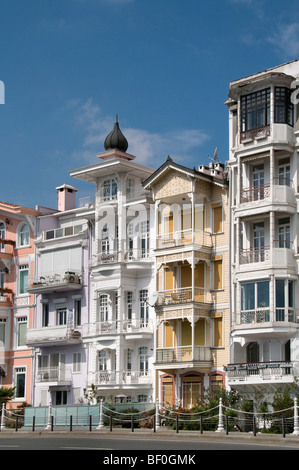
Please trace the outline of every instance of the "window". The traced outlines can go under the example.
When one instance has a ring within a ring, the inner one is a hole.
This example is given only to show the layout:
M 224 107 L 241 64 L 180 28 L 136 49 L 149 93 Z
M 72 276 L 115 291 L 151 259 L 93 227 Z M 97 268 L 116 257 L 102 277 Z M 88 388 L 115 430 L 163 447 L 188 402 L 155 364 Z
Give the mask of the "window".
M 23 224 L 20 229 L 18 238 L 19 246 L 28 246 L 30 243 L 30 230 L 28 224 Z
M 0 350 L 5 347 L 5 331 L 6 319 L 4 318 L 0 318 Z
M 25 397 L 25 392 L 26 372 L 26 368 L 24 367 L 16 367 L 14 371 L 15 391 L 15 398 L 22 399 L 26 398 Z
M 42 302 L 42 327 L 46 327 L 49 326 L 49 303 L 47 302 Z
M 270 125 L 270 88 L 256 92 L 241 97 L 241 106 L 242 128 L 242 132 L 251 131 L 249 130 L 258 129 Z
M 106 371 L 107 369 L 107 355 L 106 351 L 100 351 L 99 354 L 98 359 L 99 357 L 98 367 L 99 365 L 99 371 Z
M 29 265 L 27 264 L 25 265 L 20 265 L 19 268 L 19 294 L 24 294 L 27 292 L 28 282 Z
M 223 219 L 222 212 L 222 206 L 218 204 L 217 205 L 213 205 L 213 233 L 221 233 L 223 229 L 222 224 L 222 217 Z
M 148 369 L 148 348 L 146 347 L 140 347 L 139 350 L 139 358 L 140 372 L 145 373 L 143 374 L 147 373 Z
M 103 254 L 109 254 L 109 230 L 107 226 L 107 224 L 106 223 L 102 230 L 101 239 L 101 250 Z
M 144 258 L 148 256 L 149 252 L 149 221 L 144 221 L 142 222 L 141 223 L 141 257 Z
M 56 405 L 66 405 L 67 403 L 67 391 L 65 390 L 59 390 L 55 392 L 55 401 Z
M 222 259 L 218 260 L 214 260 L 213 262 L 214 272 L 214 288 L 215 290 L 219 290 L 223 288 L 222 275 Z
M 17 343 L 18 347 L 27 345 L 26 344 L 26 340 L 27 324 L 27 317 L 19 317 L 21 318 L 17 318 Z
M 269 321 L 269 281 L 260 281 L 256 282 L 242 283 L 241 285 L 241 323 L 262 322 Z
M 140 403 L 144 402 L 148 402 L 148 396 L 144 394 L 140 394 L 139 396 L 138 394 L 138 402 Z
M 104 295 L 100 295 L 99 302 L 99 311 L 100 321 L 103 322 L 107 322 L 108 320 L 108 295 L 106 294 L 102 294 Z
M 278 172 L 279 176 L 278 177 L 279 181 L 279 185 L 291 186 L 290 171 L 290 159 L 288 158 L 286 159 L 280 160 L 278 163 Z
M 275 87 L 275 123 L 284 123 L 293 126 L 294 124 L 294 106 L 291 100 L 291 92 L 288 88 L 282 87 Z
M 290 218 L 283 218 L 278 221 L 279 243 L 279 248 L 290 248 L 291 244 L 290 237 Z
M 275 294 L 276 308 L 276 321 L 288 321 L 293 322 L 295 321 L 294 310 L 294 285 L 293 281 L 281 279 L 276 279 L 275 286 L 276 296 Z
M 80 326 L 81 324 L 81 298 L 80 300 L 79 298 L 74 300 L 74 318 L 75 326 Z
M 141 290 L 140 293 L 140 318 L 143 323 L 147 324 L 148 322 L 149 311 L 148 310 L 148 305 L 147 301 L 148 297 L 148 290 Z
M 79 352 L 73 354 L 73 372 L 81 372 L 81 353 Z
M 131 321 L 132 319 L 132 308 L 133 296 L 133 292 L 129 291 L 126 294 L 126 302 L 127 316 L 127 320 Z
M 133 251 L 134 246 L 133 237 L 134 233 L 133 228 L 133 224 L 134 223 L 130 222 L 127 227 L 127 240 L 128 258 L 129 260 L 133 259 L 134 256 Z
M 213 323 L 213 336 L 214 342 L 213 346 L 216 347 L 223 347 L 223 323 L 222 314 L 220 313 L 214 313 L 213 315 L 212 313 Z
M 264 222 L 258 222 L 260 223 L 255 223 L 253 226 L 253 238 L 254 258 L 254 262 L 261 262 L 265 261 L 265 253 L 264 232 Z
M 62 326 L 67 324 L 67 311 L 66 307 L 56 308 L 56 317 L 57 317 L 56 321 L 57 323 L 55 324 Z
M 103 182 L 103 188 L 102 186 L 103 194 L 102 193 L 104 202 L 105 201 L 108 201 L 113 200 L 117 198 L 117 181 L 114 179 L 108 179 Z
M 126 367 L 127 371 L 131 371 L 132 369 L 132 350 L 128 349 L 127 352 L 127 362 Z
M 6 237 L 6 231 L 5 224 L 2 222 L 0 222 L 0 238 L 4 240 Z M 5 245 L 6 244 L 2 243 L 0 245 L 0 250 L 1 252 L 5 252 Z

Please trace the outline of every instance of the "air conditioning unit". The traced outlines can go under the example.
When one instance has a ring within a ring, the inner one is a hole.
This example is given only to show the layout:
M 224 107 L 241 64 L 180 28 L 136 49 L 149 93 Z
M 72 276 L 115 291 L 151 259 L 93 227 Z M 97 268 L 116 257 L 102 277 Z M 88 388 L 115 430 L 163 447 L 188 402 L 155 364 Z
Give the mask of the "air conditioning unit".
M 80 281 L 80 279 L 78 275 L 73 272 L 66 272 L 65 274 L 65 278 L 66 282 L 71 283 L 79 283 Z

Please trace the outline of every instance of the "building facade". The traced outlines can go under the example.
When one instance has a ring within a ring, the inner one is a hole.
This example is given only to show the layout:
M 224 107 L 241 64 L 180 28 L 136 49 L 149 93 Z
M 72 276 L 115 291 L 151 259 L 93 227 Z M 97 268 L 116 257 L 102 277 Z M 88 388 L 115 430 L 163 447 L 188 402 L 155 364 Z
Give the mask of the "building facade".
M 145 189 L 151 190 L 155 206 L 155 273 L 156 295 L 150 300 L 155 307 L 156 320 L 155 341 L 155 359 L 154 364 L 159 401 L 165 405 L 191 407 L 199 403 L 205 392 L 217 385 L 225 386 L 225 374 L 223 365 L 228 363 L 229 343 L 229 286 L 228 282 L 229 252 L 229 218 L 228 185 L 223 166 L 219 163 L 211 163 L 210 167 L 200 166 L 198 170 L 188 168 L 173 162 L 169 156 L 167 161 L 150 176 L 143 184 Z
M 57 188 L 58 196 L 58 209 L 37 217 L 37 234 L 35 240 L 36 259 L 34 275 L 29 277 L 28 292 L 35 297 L 35 308 L 33 322 L 27 333 L 27 345 L 33 349 L 33 369 L 34 385 L 32 401 L 33 406 L 40 406 L 68 404 L 84 402 L 88 359 L 86 350 L 83 340 L 83 333 L 84 324 L 88 322 L 89 292 L 89 260 L 90 256 L 89 229 L 89 219 L 83 215 L 89 212 L 89 207 L 76 207 L 76 189 L 69 185 L 63 185 Z
M 36 227 L 36 219 L 40 212 L 36 210 L 8 203 L 0 202 L 0 386 L 15 388 L 14 398 L 8 403 L 8 407 L 15 408 L 24 402 L 31 403 L 33 382 L 32 381 L 32 350 L 26 344 L 26 331 L 32 326 L 33 316 L 34 298 L 27 290 L 29 276 L 33 275 L 35 263 L 34 254 L 34 242 Z
M 148 301 L 153 290 L 153 270 L 154 266 L 152 241 L 153 221 L 151 214 L 152 205 L 148 191 L 142 188 L 142 181 L 154 171 L 134 161 L 135 157 L 127 152 L 128 144 L 116 121 L 113 129 L 104 142 L 105 151 L 96 155 L 100 161 L 90 166 L 72 170 L 70 176 L 92 183 L 95 189 L 95 204 L 91 229 L 91 256 L 89 260 L 89 289 L 90 301 L 88 322 L 83 331 L 83 339 L 88 357 L 86 387 L 87 395 L 113 402 L 151 402 L 154 398 L 154 378 L 153 374 L 154 350 L 154 311 Z
M 243 395 L 252 397 L 256 391 L 262 392 L 267 396 L 273 394 L 278 386 L 295 384 L 295 378 L 298 374 L 298 309 L 299 305 L 298 286 L 298 148 L 299 141 L 298 108 L 293 99 L 294 81 L 299 75 L 299 60 L 235 81 L 230 84 L 228 104 L 229 112 L 229 135 L 230 153 L 229 157 L 231 216 L 231 258 L 231 342 L 230 363 L 227 369 L 228 385 Z

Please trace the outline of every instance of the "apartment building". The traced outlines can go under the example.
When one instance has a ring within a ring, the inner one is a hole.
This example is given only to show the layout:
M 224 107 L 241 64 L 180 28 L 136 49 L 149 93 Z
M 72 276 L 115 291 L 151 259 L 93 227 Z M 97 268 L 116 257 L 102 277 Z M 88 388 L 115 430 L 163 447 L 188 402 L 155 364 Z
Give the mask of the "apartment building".
M 257 390 L 264 392 L 265 397 L 271 396 L 279 386 L 294 384 L 298 371 L 298 309 L 299 305 L 298 288 L 298 141 L 299 132 L 298 107 L 294 100 L 294 81 L 299 77 L 299 61 L 295 61 L 231 82 L 227 104 L 229 111 L 229 137 L 230 153 L 229 157 L 231 216 L 231 356 L 227 369 L 228 385 L 243 395 L 252 397 Z
M 34 273 L 34 241 L 36 226 L 36 221 L 39 211 L 29 208 L 0 201 L 0 386 L 7 387 L 16 387 L 13 399 L 9 402 L 8 407 L 15 408 L 23 402 L 31 403 L 32 387 L 31 375 L 32 365 L 32 350 L 26 346 L 26 330 L 32 326 L 33 316 L 34 298 L 27 290 L 29 276 Z
M 211 162 L 209 167 L 201 166 L 197 169 L 191 169 L 174 162 L 169 156 L 165 163 L 143 182 L 143 187 L 151 191 L 155 207 L 155 294 L 150 300 L 155 307 L 156 322 L 155 337 L 155 354 L 154 365 L 157 387 L 157 396 L 162 404 L 190 408 L 198 403 L 205 392 L 218 385 L 225 387 L 225 374 L 223 366 L 228 363 L 229 353 L 229 204 L 228 183 L 223 165 L 218 162 Z
M 91 256 L 89 262 L 90 275 L 89 280 L 90 298 L 89 319 L 83 330 L 83 340 L 88 358 L 86 386 L 87 393 L 112 402 L 148 402 L 154 399 L 154 377 L 152 372 L 154 359 L 154 308 L 148 303 L 153 290 L 153 220 L 151 216 L 152 204 L 148 190 L 142 189 L 142 181 L 154 171 L 134 161 L 135 157 L 127 152 L 128 143 L 116 120 L 114 127 L 105 140 L 104 145 L 105 151 L 97 154 L 98 162 L 89 166 L 70 171 L 72 177 L 93 183 L 95 192 L 94 218 L 91 224 Z
M 52 210 L 37 217 L 37 232 L 35 240 L 35 249 L 36 253 L 35 270 L 29 277 L 28 286 L 28 291 L 35 299 L 35 307 L 33 321 L 27 332 L 26 344 L 33 349 L 33 359 L 32 368 L 34 384 L 32 399 L 32 406 L 41 406 L 79 403 L 84 401 L 84 389 L 86 385 L 87 365 L 87 357 L 86 350 L 83 340 L 83 325 L 88 322 L 88 310 L 89 302 L 88 291 L 89 277 L 88 264 L 90 255 L 89 230 L 90 207 L 83 205 L 76 208 L 76 188 L 65 184 L 56 188 L 58 196 L 58 206 L 56 210 Z

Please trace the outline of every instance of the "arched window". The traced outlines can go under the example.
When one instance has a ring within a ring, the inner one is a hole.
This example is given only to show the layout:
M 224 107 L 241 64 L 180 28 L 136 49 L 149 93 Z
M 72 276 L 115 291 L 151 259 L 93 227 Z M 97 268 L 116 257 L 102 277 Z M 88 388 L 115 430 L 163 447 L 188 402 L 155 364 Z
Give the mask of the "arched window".
M 30 242 L 30 230 L 27 222 L 20 227 L 18 241 L 19 246 L 28 246 Z

